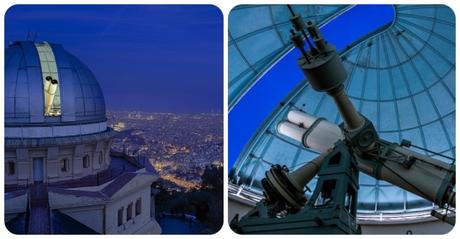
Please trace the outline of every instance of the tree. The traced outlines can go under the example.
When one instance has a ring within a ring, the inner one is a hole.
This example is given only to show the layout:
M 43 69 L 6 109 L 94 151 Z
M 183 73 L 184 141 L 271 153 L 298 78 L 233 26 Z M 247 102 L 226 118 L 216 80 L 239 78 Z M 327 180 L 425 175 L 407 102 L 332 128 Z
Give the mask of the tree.
M 206 167 L 201 177 L 202 182 L 201 183 L 201 189 L 204 190 L 208 190 L 218 192 L 223 192 L 223 167 L 219 166 L 211 165 L 210 166 L 206 166 Z

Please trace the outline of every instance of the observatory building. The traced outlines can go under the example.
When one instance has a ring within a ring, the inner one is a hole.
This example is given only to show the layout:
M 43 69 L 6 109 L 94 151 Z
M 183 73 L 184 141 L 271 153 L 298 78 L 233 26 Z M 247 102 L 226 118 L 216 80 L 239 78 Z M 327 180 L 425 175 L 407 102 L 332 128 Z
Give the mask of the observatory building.
M 44 42 L 18 41 L 10 44 L 6 50 L 5 59 L 5 219 L 8 229 L 15 233 L 43 234 L 52 233 L 100 233 L 104 234 L 119 233 L 160 233 L 160 228 L 154 217 L 154 206 L 151 185 L 157 177 L 153 171 L 147 170 L 134 159 L 123 154 L 111 153 L 111 141 L 114 131 L 107 126 L 107 122 L 104 97 L 97 81 L 87 66 L 60 45 Z
M 355 108 L 372 122 L 381 139 L 396 143 L 412 141 L 411 150 L 455 168 L 455 15 L 449 7 L 442 5 L 367 5 L 360 6 L 332 5 L 293 5 L 294 12 L 300 13 L 304 21 L 314 21 L 319 27 L 328 43 L 334 44 L 348 76 L 344 83 L 344 89 Z M 296 64 L 300 54 L 289 40 L 291 25 L 288 7 L 281 5 L 251 5 L 234 7 L 229 16 L 229 153 L 229 222 L 237 214 L 242 217 L 264 198 L 263 192 L 266 187 L 262 179 L 270 176 L 268 172 L 274 164 L 284 165 L 293 171 L 316 158 L 321 152 L 314 149 L 331 147 L 327 145 L 319 145 L 309 148 L 306 141 L 302 143 L 280 133 L 279 126 L 288 117 L 290 112 L 302 112 L 338 125 L 344 121 L 332 98 L 324 93 L 316 91 Z M 455 208 L 441 209 L 432 202 L 383 180 L 379 180 L 364 173 L 359 173 L 359 184 L 356 221 L 360 226 L 363 234 L 443 234 L 452 230 L 452 225 L 433 217 L 432 213 L 452 210 L 455 214 Z M 319 177 L 315 177 L 306 186 L 314 190 Z M 378 16 L 379 20 L 372 24 L 372 16 Z M 307 196 L 311 196 L 313 192 L 306 192 Z M 329 136 L 318 134 L 319 138 Z

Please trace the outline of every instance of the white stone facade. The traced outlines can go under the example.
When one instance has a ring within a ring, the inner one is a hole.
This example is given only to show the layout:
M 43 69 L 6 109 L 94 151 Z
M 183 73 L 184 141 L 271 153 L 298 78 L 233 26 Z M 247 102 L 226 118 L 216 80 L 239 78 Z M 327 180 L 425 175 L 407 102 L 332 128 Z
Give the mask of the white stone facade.
M 83 124 L 57 125 L 55 126 L 51 125 L 45 126 L 23 127 L 13 127 L 11 126 L 5 127 L 5 138 L 26 138 L 49 137 L 56 137 L 75 136 L 103 132 L 107 130 L 107 121 L 102 122 Z
M 151 212 L 154 211 L 152 202 L 150 186 L 158 177 L 150 173 L 146 173 L 144 168 L 134 173 L 135 175 L 130 181 L 123 185 L 112 195 L 102 198 L 84 194 L 84 192 L 99 192 L 117 182 L 111 181 L 102 185 L 92 187 L 72 188 L 73 193 L 49 192 L 49 198 L 50 208 L 59 210 L 63 213 L 71 217 L 99 233 L 106 234 L 157 234 L 161 233 L 161 229 Z M 79 195 L 78 191 L 83 193 Z
M 24 185 L 31 184 L 35 181 L 41 181 L 45 183 L 51 183 L 65 180 L 76 179 L 95 174 L 108 168 L 110 164 L 110 150 L 111 138 L 106 139 L 94 142 L 83 142 L 79 144 L 71 145 L 57 145 L 40 147 L 20 148 L 5 148 L 5 185 Z

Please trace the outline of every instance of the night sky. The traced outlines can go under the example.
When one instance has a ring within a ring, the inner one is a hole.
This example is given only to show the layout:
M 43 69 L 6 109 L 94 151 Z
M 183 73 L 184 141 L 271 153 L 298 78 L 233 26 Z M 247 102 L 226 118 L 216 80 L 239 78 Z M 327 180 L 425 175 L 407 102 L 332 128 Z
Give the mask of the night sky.
M 5 43 L 18 40 L 26 40 L 29 32 L 36 33 L 36 42 L 45 41 L 62 44 L 64 48 L 87 64 L 98 80 L 104 93 L 108 110 L 135 110 L 155 112 L 196 113 L 207 112 L 222 112 L 223 99 L 223 19 L 220 10 L 214 6 L 204 5 L 144 5 L 139 6 L 113 5 L 109 6 L 95 5 L 66 5 L 54 6 L 50 5 L 36 6 L 16 5 L 9 9 L 5 17 Z

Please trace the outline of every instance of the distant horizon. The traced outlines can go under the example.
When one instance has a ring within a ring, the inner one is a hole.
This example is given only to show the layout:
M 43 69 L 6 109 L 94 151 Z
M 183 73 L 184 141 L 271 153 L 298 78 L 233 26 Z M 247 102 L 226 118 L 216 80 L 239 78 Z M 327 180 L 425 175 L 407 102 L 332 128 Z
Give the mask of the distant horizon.
M 5 13 L 5 48 L 11 42 L 30 39 L 36 37 L 35 42 L 47 42 L 59 44 L 70 53 L 85 63 L 94 74 L 103 92 L 107 108 L 128 109 L 134 106 L 140 110 L 153 111 L 192 112 L 209 112 L 213 110 L 223 111 L 223 17 L 221 11 L 213 5 L 14 5 Z
M 191 114 L 189 115 L 198 114 L 223 114 L 223 112 L 185 112 L 175 112 L 169 111 L 171 112 L 161 111 L 154 111 L 136 110 L 128 110 L 126 109 L 122 110 L 118 110 L 108 109 L 107 107 L 106 112 L 130 112 L 143 113 L 147 113 L 166 114 L 186 114 L 184 115 Z

